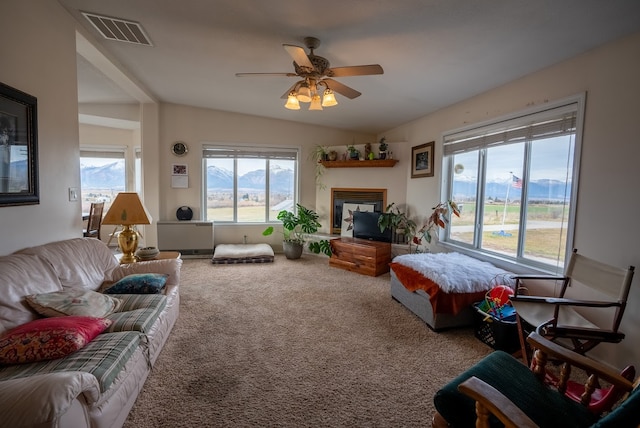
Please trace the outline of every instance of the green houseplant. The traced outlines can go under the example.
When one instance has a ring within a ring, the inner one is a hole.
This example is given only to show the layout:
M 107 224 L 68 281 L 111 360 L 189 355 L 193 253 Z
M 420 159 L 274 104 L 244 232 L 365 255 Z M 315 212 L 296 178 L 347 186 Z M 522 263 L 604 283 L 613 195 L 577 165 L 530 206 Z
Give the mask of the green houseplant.
M 394 235 L 404 235 L 410 243 L 416 232 L 416 223 L 405 214 L 395 203 L 390 203 L 385 209 L 385 213 L 379 217 L 378 224 L 381 232 L 388 228 L 392 229 Z
M 315 211 L 305 207 L 300 204 L 296 204 L 297 210 L 297 214 L 287 210 L 283 210 L 278 213 L 277 217 L 283 224 L 283 247 L 285 255 L 288 259 L 295 259 L 300 258 L 309 234 L 316 233 L 321 225 L 318 221 L 318 215 Z M 331 255 L 330 246 L 328 240 L 320 240 L 322 241 L 309 243 L 309 249 L 316 254 L 321 252 L 329 256 Z M 264 237 L 272 234 L 275 230 L 273 226 L 269 226 L 263 232 Z
M 431 243 L 432 239 L 432 234 L 437 232 L 440 227 L 444 229 L 449 222 L 448 215 L 450 209 L 452 214 L 460 218 L 460 213 L 459 208 L 454 201 L 449 200 L 446 202 L 441 202 L 432 208 L 432 213 L 413 238 L 413 242 L 417 245 L 422 245 L 422 239 L 425 239 L 427 243 Z
M 379 148 L 378 146 L 379 152 L 379 159 L 386 159 L 386 152 L 388 148 L 388 144 L 386 142 L 386 137 L 382 137 L 379 142 Z
M 313 160 L 315 164 L 315 172 L 316 184 L 319 188 L 324 190 L 325 186 L 322 182 L 322 177 L 325 171 L 325 167 L 322 162 L 323 161 L 328 160 L 329 155 L 328 152 L 328 147 L 320 145 L 316 145 L 313 151 L 310 155 L 309 158 Z
M 351 145 L 347 145 L 347 150 L 349 154 L 349 158 L 353 160 L 355 160 L 359 159 L 359 152 L 352 143 Z

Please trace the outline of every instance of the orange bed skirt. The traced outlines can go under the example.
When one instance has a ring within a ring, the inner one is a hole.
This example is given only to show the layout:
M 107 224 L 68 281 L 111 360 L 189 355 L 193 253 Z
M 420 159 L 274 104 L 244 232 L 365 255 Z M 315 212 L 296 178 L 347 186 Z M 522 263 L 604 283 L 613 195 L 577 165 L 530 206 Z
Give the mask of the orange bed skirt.
M 399 263 L 393 262 L 389 264 L 398 279 L 408 291 L 414 292 L 419 289 L 423 290 L 428 294 L 433 310 L 433 314 L 451 314 L 456 315 L 462 310 L 467 308 L 476 302 L 483 300 L 485 297 L 486 291 L 475 292 L 471 293 L 446 293 L 441 290 L 440 286 L 413 269 Z

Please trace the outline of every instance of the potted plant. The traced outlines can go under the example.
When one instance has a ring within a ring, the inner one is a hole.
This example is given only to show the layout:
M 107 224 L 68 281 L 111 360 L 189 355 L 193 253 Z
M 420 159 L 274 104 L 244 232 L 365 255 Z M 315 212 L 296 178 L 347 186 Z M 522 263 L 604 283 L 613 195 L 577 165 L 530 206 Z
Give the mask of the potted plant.
M 379 145 L 379 159 L 386 159 L 386 152 L 388 148 L 388 144 L 386 142 L 386 137 L 382 137 L 380 140 Z
M 347 150 L 349 154 L 349 158 L 352 160 L 358 160 L 359 158 L 359 152 L 355 147 L 353 144 L 347 146 Z
M 316 233 L 321 225 L 318 221 L 318 214 L 314 211 L 305 207 L 300 204 L 296 204 L 297 210 L 297 214 L 287 210 L 283 210 L 278 213 L 277 217 L 283 224 L 283 249 L 287 259 L 296 259 L 300 258 L 309 234 Z M 316 254 L 322 252 L 327 255 L 331 256 L 329 242 L 325 240 L 317 242 L 313 242 L 309 244 L 309 249 Z M 270 236 L 274 231 L 274 226 L 269 226 L 263 232 L 263 236 Z
M 394 236 L 394 241 L 396 243 L 399 235 L 404 235 L 404 241 L 411 241 L 415 235 L 416 231 L 416 223 L 411 219 L 393 203 L 392 203 L 387 206 L 383 215 L 379 217 L 378 224 L 381 232 L 388 228 L 392 229 Z
M 327 147 L 320 145 L 316 145 L 313 152 L 308 156 L 315 161 L 315 172 L 316 184 L 320 189 L 324 189 L 324 185 L 322 182 L 322 177 L 325 171 L 325 167 L 322 161 L 328 160 L 329 155 Z
M 432 208 L 432 213 L 417 233 L 413 238 L 413 242 L 417 245 L 421 245 L 423 237 L 430 244 L 432 240 L 432 233 L 437 232 L 440 227 L 444 229 L 449 222 L 448 216 L 449 210 L 458 217 L 460 217 L 460 213 L 458 205 L 450 200 L 446 202 L 441 202 Z

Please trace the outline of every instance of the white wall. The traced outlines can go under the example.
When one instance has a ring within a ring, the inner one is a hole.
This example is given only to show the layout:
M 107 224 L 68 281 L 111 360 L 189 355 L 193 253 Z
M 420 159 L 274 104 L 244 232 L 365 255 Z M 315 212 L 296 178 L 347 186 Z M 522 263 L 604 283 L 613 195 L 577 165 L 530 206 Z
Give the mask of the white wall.
M 440 192 L 442 148 L 442 136 L 444 132 L 491 119 L 586 91 L 587 95 L 574 246 L 587 256 L 621 267 L 632 265 L 640 267 L 640 222 L 637 215 L 640 210 L 637 185 L 640 180 L 638 161 L 640 157 L 640 58 L 640 32 L 561 63 L 384 133 L 390 141 L 405 140 L 410 147 L 432 140 L 436 141 L 436 169 L 434 178 L 407 179 L 407 200 L 425 215 L 441 198 Z M 640 367 L 640 328 L 640 274 L 633 283 L 628 306 L 620 329 L 628 335 L 621 344 L 600 346 L 591 353 L 617 367 L 633 363 Z
M 40 205 L 0 207 L 0 254 L 6 254 L 24 247 L 67 238 L 81 236 L 82 226 L 80 202 L 68 202 L 68 187 L 80 187 L 79 176 L 78 115 L 76 65 L 75 27 L 72 19 L 57 2 L 48 0 L 3 0 L 0 15 L 0 70 L 0 81 L 29 94 L 37 97 Z
M 202 195 L 202 145 L 215 143 L 248 145 L 257 144 L 276 146 L 301 147 L 300 181 L 300 202 L 309 208 L 318 209 L 324 229 L 328 230 L 328 215 L 316 197 L 315 162 L 311 156 L 316 146 L 347 145 L 353 141 L 360 142 L 372 141 L 374 137 L 370 135 L 296 123 L 288 121 L 276 120 L 174 104 L 164 103 L 160 106 L 159 187 L 161 191 L 159 220 L 175 220 L 176 210 L 181 206 L 190 206 L 194 212 L 194 219 L 202 219 L 201 199 Z M 265 225 L 243 225 L 215 226 L 215 245 L 222 243 L 241 243 L 246 234 L 248 242 L 268 242 L 277 247 L 281 247 L 281 236 L 274 234 L 267 240 L 261 235 Z M 171 166 L 175 163 L 186 164 L 188 168 L 189 189 L 171 189 Z M 177 157 L 171 154 L 170 149 L 171 143 L 179 140 L 185 142 L 190 149 L 184 157 Z M 143 151 L 143 163 L 147 164 L 146 156 Z

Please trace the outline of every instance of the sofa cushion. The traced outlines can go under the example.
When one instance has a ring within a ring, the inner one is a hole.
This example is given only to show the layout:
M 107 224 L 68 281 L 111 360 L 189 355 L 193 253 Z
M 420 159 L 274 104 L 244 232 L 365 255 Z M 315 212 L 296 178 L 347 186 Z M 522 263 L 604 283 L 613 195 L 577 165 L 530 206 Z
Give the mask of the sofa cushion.
M 57 359 L 71 354 L 81 349 L 90 342 L 107 327 L 111 325 L 112 321 L 102 318 L 72 316 L 68 317 L 61 317 L 38 319 L 12 329 L 0 337 L 0 363 L 7 364 L 25 363 Z
M 117 312 L 124 312 L 138 309 L 164 307 L 166 306 L 167 298 L 165 295 L 153 294 L 115 294 L 111 296 L 119 299 L 122 303 Z
M 5 380 L 28 377 L 38 374 L 78 371 L 87 372 L 95 376 L 98 381 L 101 393 L 107 391 L 132 355 L 141 345 L 142 334 L 138 332 L 121 332 L 117 333 L 104 333 L 97 336 L 94 340 L 81 350 L 61 359 L 25 364 L 0 367 L 0 378 Z
M 166 284 L 168 275 L 164 274 L 148 273 L 141 273 L 137 274 L 131 274 L 121 279 L 103 291 L 105 294 L 159 294 Z
M 25 249 L 19 252 L 38 255 L 50 263 L 64 288 L 73 288 L 97 290 L 106 278 L 110 278 L 111 272 L 120 265 L 114 255 L 105 243 L 95 238 L 74 238 L 45 244 Z
M 41 294 L 37 294 L 26 296 L 26 299 L 30 306 L 40 314 L 47 317 L 67 316 L 72 315 L 98 317 L 105 317 L 110 314 L 117 311 L 121 304 L 121 300 L 104 294 L 89 290 L 75 289 L 67 289 L 69 290 Z
M 138 331 L 142 333 L 148 333 L 166 306 L 167 296 L 154 294 L 150 295 L 146 294 L 115 295 L 122 298 L 123 304 L 121 310 L 108 316 L 113 323 L 106 331 L 110 332 L 129 331 Z
M 38 256 L 23 254 L 13 254 L 0 257 L 0 297 L 0 334 L 10 329 L 39 318 L 38 314 L 26 303 L 24 296 L 30 294 L 37 294 L 63 290 L 62 286 L 55 274 L 51 265 Z

